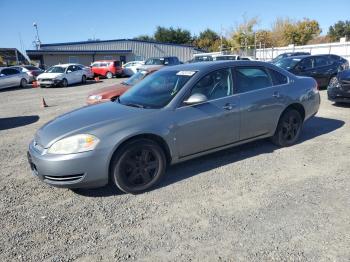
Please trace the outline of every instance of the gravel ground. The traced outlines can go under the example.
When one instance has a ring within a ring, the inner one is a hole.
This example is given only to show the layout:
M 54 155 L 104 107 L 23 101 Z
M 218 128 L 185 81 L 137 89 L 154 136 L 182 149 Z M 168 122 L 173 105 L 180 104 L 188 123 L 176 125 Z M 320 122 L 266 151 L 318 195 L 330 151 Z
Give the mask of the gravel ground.
M 322 104 L 317 116 L 305 124 L 300 143 L 292 147 L 280 149 L 263 140 L 213 154 L 170 167 L 164 180 L 155 190 L 139 195 L 122 194 L 110 186 L 100 189 L 74 191 L 47 186 L 31 175 L 26 158 L 27 146 L 37 129 L 46 122 L 58 115 L 84 105 L 84 100 L 90 91 L 120 80 L 114 79 L 88 85 L 53 89 L 13 89 L 0 92 L 0 261 L 114 261 L 127 260 L 152 261 L 350 261 L 350 159 L 350 106 L 334 106 L 326 97 L 326 92 L 322 91 Z M 41 109 L 42 96 L 50 107 Z

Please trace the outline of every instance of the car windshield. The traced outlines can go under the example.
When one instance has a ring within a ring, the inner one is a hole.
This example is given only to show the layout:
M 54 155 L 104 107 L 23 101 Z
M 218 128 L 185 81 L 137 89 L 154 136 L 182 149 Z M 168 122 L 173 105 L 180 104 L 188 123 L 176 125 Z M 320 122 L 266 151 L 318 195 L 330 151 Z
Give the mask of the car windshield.
M 138 83 L 132 88 L 120 97 L 119 102 L 124 105 L 137 107 L 144 108 L 161 108 L 167 105 L 176 95 L 187 82 L 197 71 L 159 71 L 147 77 L 142 81 Z
M 277 66 L 286 70 L 288 70 L 294 68 L 298 62 L 300 62 L 301 59 L 295 58 L 285 58 L 283 59 L 282 59 L 274 63 Z
M 65 68 L 60 66 L 55 66 L 51 67 L 45 72 L 50 73 L 63 73 L 65 72 Z
M 152 58 L 148 59 L 145 63 L 145 65 L 163 65 L 165 60 L 163 59 L 165 58 Z
M 275 58 L 272 60 L 272 62 L 276 62 L 284 58 L 288 57 L 288 54 L 281 54 L 279 55 Z
M 143 71 L 139 71 L 133 75 L 125 81 L 123 83 L 127 85 L 132 85 L 130 86 L 134 85 L 140 81 L 147 75 L 147 71 L 141 70 Z

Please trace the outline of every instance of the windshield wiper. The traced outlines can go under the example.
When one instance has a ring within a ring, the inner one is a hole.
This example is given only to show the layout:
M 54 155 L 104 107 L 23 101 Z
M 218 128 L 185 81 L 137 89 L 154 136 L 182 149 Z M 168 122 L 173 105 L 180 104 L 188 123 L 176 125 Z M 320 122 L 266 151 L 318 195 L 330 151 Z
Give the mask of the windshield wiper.
M 126 103 L 128 104 L 124 104 L 124 105 L 132 107 L 140 108 L 144 108 L 146 107 L 140 104 L 132 103 Z

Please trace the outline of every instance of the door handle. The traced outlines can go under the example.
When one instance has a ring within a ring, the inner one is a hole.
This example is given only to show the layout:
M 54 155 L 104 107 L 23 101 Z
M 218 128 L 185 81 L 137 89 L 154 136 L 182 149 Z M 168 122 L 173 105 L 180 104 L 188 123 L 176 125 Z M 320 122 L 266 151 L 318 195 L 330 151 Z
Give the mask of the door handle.
M 231 110 L 237 105 L 234 104 L 228 103 L 224 105 L 223 108 L 225 110 Z
M 279 98 L 280 97 L 280 93 L 276 91 L 276 92 L 273 93 L 273 97 L 275 98 Z

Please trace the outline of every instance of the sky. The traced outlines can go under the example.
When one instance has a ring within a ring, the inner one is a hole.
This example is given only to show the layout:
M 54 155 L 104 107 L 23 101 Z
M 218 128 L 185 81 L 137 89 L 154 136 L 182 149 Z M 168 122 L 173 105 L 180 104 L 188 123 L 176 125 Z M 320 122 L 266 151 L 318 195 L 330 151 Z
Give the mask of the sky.
M 104 40 L 113 39 L 132 38 L 142 34 L 152 34 L 158 25 L 168 27 L 180 27 L 191 31 L 194 35 L 208 28 L 225 33 L 232 29 L 245 17 L 259 17 L 259 23 L 256 29 L 265 29 L 270 28 L 274 20 L 278 17 L 288 17 L 296 20 L 304 18 L 315 19 L 319 22 L 324 34 L 328 31 L 329 26 L 340 20 L 350 20 L 349 0 L 337 0 L 336 2 L 328 0 L 104 0 L 98 1 L 82 0 L 0 0 L 1 28 L 0 47 L 15 47 L 21 50 L 34 49 L 32 43 L 35 38 L 33 22 L 38 24 L 40 39 L 42 43 L 55 43 L 79 41 L 84 41 L 93 38 Z

